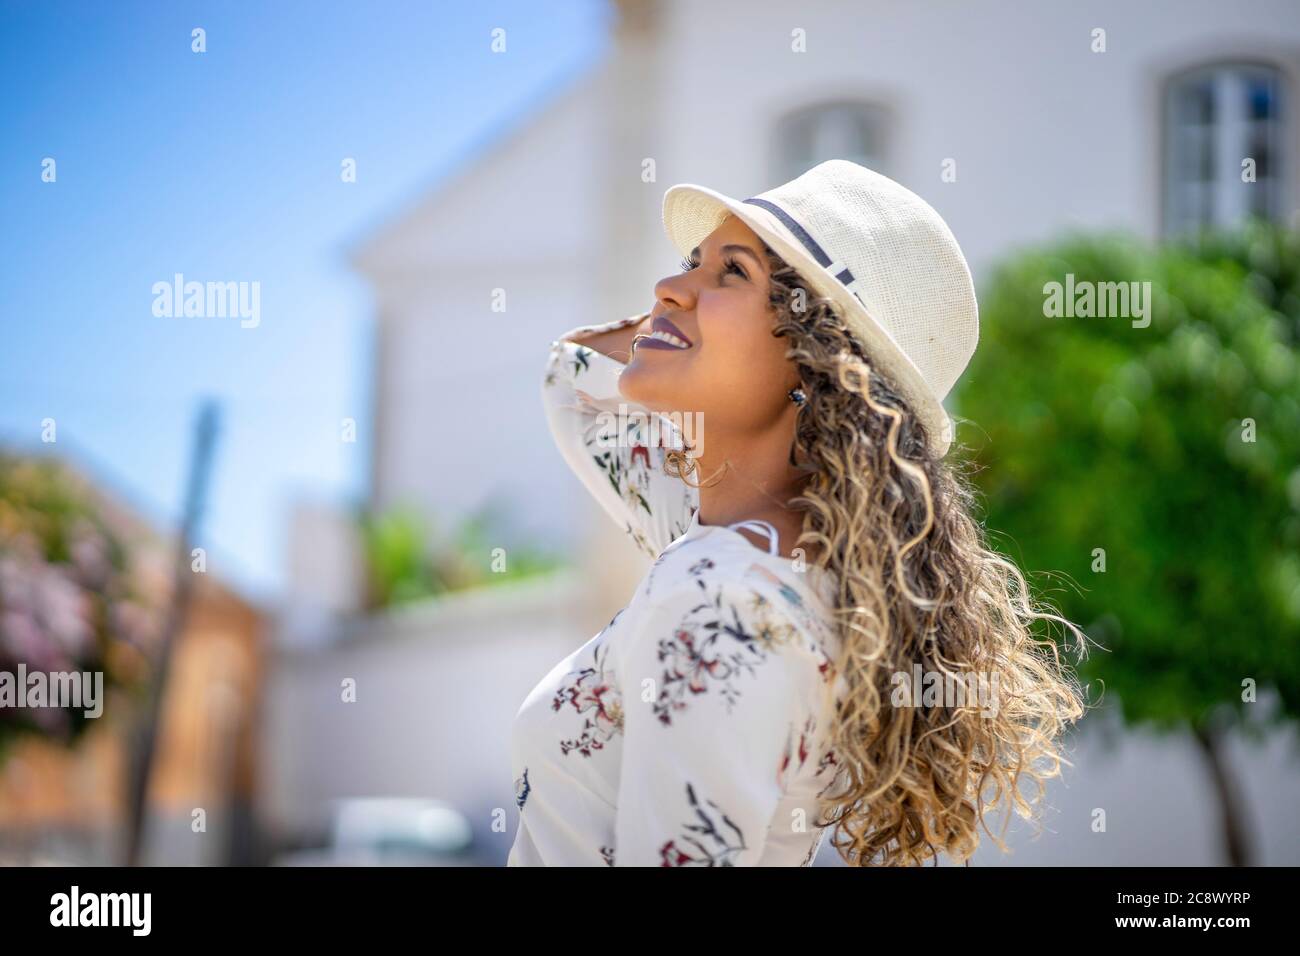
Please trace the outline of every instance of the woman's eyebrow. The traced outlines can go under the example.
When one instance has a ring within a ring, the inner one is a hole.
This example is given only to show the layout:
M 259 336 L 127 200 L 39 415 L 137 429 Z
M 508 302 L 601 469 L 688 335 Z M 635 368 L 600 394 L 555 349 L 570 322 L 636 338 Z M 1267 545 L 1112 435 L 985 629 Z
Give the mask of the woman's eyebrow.
M 747 255 L 751 258 L 761 271 L 764 266 L 755 252 L 745 245 L 737 244 L 726 244 L 718 252 L 723 253 L 731 252 L 734 253 L 743 253 Z M 698 260 L 701 254 L 699 245 L 692 250 L 690 258 Z

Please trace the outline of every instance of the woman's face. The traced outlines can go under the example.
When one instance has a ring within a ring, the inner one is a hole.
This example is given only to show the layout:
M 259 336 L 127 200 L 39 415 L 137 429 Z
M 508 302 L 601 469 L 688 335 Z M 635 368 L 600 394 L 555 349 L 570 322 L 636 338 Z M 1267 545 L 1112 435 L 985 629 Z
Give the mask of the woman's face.
M 793 406 L 786 393 L 800 381 L 796 367 L 785 356 L 787 340 L 773 336 L 774 318 L 769 309 L 769 273 L 761 239 L 741 220 L 730 215 L 698 247 L 690 259 L 694 269 L 661 279 L 655 287 L 656 305 L 637 332 L 651 334 L 655 317 L 663 317 L 677 329 L 678 343 L 639 339 L 618 385 L 622 396 L 657 412 L 703 413 L 703 425 L 741 434 L 771 428 Z

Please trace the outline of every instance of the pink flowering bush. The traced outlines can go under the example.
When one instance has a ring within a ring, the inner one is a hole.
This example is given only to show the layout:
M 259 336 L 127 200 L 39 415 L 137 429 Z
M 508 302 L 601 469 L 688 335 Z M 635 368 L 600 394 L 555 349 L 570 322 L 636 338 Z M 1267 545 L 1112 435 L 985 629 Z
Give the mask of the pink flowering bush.
M 135 689 L 147 670 L 145 650 L 156 633 L 160 607 L 142 594 L 134 579 L 128 553 L 87 494 L 79 489 L 55 461 L 41 461 L 0 452 L 0 671 L 16 684 L 21 663 L 27 672 L 103 672 L 104 697 L 115 691 Z M 20 733 L 34 733 L 63 742 L 74 742 L 89 723 L 81 708 L 19 707 L 0 699 L 0 761 L 6 748 Z

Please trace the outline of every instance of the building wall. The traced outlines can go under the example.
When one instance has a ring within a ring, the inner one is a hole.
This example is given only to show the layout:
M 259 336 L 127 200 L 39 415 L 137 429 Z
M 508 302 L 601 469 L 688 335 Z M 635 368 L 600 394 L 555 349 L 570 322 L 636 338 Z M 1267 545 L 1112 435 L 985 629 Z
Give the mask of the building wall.
M 463 814 L 488 847 L 499 843 L 502 862 L 517 822 L 509 745 L 511 723 L 529 690 L 564 656 L 608 623 L 594 614 L 573 574 L 512 583 L 427 601 L 384 615 L 374 615 L 335 630 L 330 645 L 278 651 L 267 690 L 260 746 L 265 775 L 258 808 L 273 840 L 281 842 L 320 840 L 328 829 L 335 800 L 347 797 L 420 797 L 447 801 Z M 344 680 L 355 688 L 355 700 L 343 699 Z M 494 819 L 500 819 L 508 829 L 493 831 Z

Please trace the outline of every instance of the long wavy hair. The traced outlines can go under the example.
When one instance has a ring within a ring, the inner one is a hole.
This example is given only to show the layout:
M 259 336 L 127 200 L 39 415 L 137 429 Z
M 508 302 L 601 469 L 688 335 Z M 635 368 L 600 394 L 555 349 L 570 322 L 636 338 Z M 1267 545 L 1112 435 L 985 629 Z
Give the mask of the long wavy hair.
M 983 818 L 1004 805 L 1003 833 L 1012 811 L 1032 822 L 1048 778 L 1059 776 L 1064 759 L 1058 738 L 1085 710 L 1080 687 L 1051 635 L 1035 636 L 1035 621 L 1057 622 L 1075 636 L 1080 658 L 1086 656 L 1087 637 L 1048 603 L 1036 601 L 1016 564 L 987 546 L 983 528 L 974 516 L 976 495 L 966 474 L 928 451 L 925 427 L 847 327 L 832 300 L 816 296 L 792 267 L 765 245 L 771 271 L 772 334 L 788 339 L 807 399 L 799 411 L 791 460 L 808 473 L 805 486 L 788 505 L 805 514 L 798 545 L 815 544 L 813 564 L 831 574 L 839 587 L 833 624 L 840 639 L 834 666 L 845 683 L 828 711 L 835 715 L 827 737 L 838 773 L 822 792 L 824 811 L 818 826 L 834 825 L 832 843 L 848 866 L 923 865 L 943 852 L 956 862 L 967 862 L 979 843 L 980 824 L 1003 852 L 1009 849 Z M 996 703 L 951 699 L 928 706 L 893 706 L 892 696 L 902 683 L 909 701 L 915 665 L 925 674 L 996 689 Z M 699 466 L 684 450 L 670 450 L 665 468 L 684 481 Z M 1036 785 L 1028 797 L 1021 790 L 1022 777 Z

